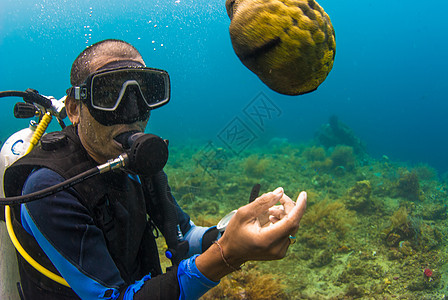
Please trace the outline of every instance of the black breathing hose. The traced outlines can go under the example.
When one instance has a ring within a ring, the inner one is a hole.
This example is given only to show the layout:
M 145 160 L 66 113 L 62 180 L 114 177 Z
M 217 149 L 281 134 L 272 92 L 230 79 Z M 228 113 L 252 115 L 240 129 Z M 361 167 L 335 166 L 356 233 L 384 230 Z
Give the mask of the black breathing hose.
M 22 98 L 27 96 L 27 93 L 22 91 L 0 91 L 0 98 L 5 97 L 20 97 Z
M 16 205 L 37 200 L 69 188 L 87 179 L 100 173 L 100 171 L 96 166 L 86 171 L 55 185 L 36 192 L 24 195 L 4 198 L 0 198 L 0 204 L 3 205 L 10 205 L 8 206 Z
M 161 185 L 161 197 L 166 197 L 169 202 L 168 206 L 174 206 L 166 208 L 171 211 L 169 219 L 170 227 L 172 222 L 177 224 L 177 216 L 173 201 L 166 194 L 169 190 L 166 175 L 161 171 L 167 162 L 168 156 L 168 152 L 167 143 L 159 137 L 151 134 L 136 133 L 130 132 L 125 137 L 129 139 L 130 148 L 124 153 L 117 158 L 104 164 L 90 169 L 86 171 L 55 185 L 36 192 L 24 195 L 4 198 L 0 198 L 0 205 L 16 205 L 40 199 L 71 187 L 91 177 L 107 171 L 122 167 L 136 174 L 144 176 L 150 176 L 157 173 L 157 180 Z M 147 158 L 149 153 L 152 158 Z M 160 174 L 164 175 L 163 179 Z M 171 214 L 174 214 L 172 218 Z
M 29 104 L 36 104 L 40 105 L 46 109 L 52 109 L 53 105 L 52 101 L 46 97 L 39 94 L 39 92 L 33 89 L 27 89 L 25 92 L 21 91 L 0 91 L 0 98 L 7 97 L 18 97 L 23 98 L 24 101 Z M 66 126 L 63 120 L 66 116 L 65 109 L 62 116 L 60 110 L 56 116 L 57 121 L 63 130 Z M 27 117 L 32 117 L 31 115 Z
M 31 89 L 27 89 L 25 92 L 21 91 L 1 91 L 0 94 L 0 98 L 5 97 L 19 97 L 23 98 L 24 101 L 28 103 L 36 103 L 48 109 L 52 106 L 52 104 L 51 100 L 50 100 L 45 97 L 41 95 L 35 90 Z

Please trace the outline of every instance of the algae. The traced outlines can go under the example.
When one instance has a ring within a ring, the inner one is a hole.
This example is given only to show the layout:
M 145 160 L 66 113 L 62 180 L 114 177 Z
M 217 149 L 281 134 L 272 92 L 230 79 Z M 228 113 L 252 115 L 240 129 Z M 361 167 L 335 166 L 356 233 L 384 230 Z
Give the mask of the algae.
M 447 182 L 440 179 L 431 167 L 424 165 L 413 166 L 393 161 L 387 157 L 375 158 L 358 154 L 353 145 L 339 144 L 326 147 L 321 144 L 296 144 L 286 141 L 254 147 L 237 155 L 227 155 L 226 161 L 205 166 L 197 161 L 202 147 L 186 147 L 171 151 L 170 160 L 166 168 L 173 194 L 181 207 L 185 209 L 197 225 L 206 226 L 216 225 L 219 219 L 230 211 L 248 203 L 252 186 L 257 183 L 261 184 L 261 194 L 281 186 L 292 199 L 302 190 L 308 191 L 308 206 L 297 234 L 298 242 L 289 248 L 287 255 L 283 260 L 266 262 L 252 262 L 240 272 L 231 274 L 220 283 L 221 290 L 214 290 L 203 299 L 442 299 L 448 283 L 448 247 Z M 428 267 L 432 272 L 431 278 L 423 274 Z M 358 145 L 357 139 L 350 139 Z

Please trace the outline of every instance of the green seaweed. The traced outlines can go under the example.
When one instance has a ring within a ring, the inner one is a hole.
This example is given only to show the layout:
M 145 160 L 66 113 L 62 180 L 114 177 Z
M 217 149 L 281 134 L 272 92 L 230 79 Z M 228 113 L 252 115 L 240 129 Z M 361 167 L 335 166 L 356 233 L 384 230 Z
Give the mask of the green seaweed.
M 376 159 L 365 155 L 361 161 L 358 154 L 348 145 L 332 145 L 329 149 L 314 145 L 296 145 L 286 140 L 276 141 L 244 151 L 238 155 L 228 155 L 224 163 L 213 163 L 205 169 L 198 161 L 201 156 L 201 146 L 178 148 L 171 152 L 170 162 L 166 168 L 173 194 L 183 209 L 187 211 L 198 226 L 213 226 L 228 212 L 248 203 L 251 188 L 256 182 L 261 184 L 261 193 L 270 191 L 281 185 L 293 200 L 302 189 L 308 192 L 308 205 L 297 234 L 298 242 L 290 247 L 284 260 L 251 264 L 247 272 L 253 275 L 242 272 L 235 273 L 222 280 L 219 288 L 206 296 L 210 299 L 263 299 L 263 294 L 272 299 L 376 299 L 400 298 L 405 299 L 439 299 L 445 293 L 443 287 L 448 285 L 448 279 L 440 275 L 448 272 L 448 218 L 447 214 L 448 188 L 446 182 L 439 181 L 433 169 L 425 165 L 410 166 L 384 158 Z M 424 268 L 430 268 L 434 275 L 428 279 L 423 273 Z M 163 254 L 164 243 L 158 240 L 159 246 Z M 224 148 L 215 151 L 229 153 Z
M 214 299 L 263 299 L 267 300 L 276 299 L 281 300 L 289 298 L 285 291 L 285 286 L 280 278 L 268 273 L 262 273 L 252 266 L 245 266 L 242 271 L 234 273 L 222 279 L 220 284 L 206 293 L 201 299 L 203 300 Z
M 364 181 L 359 181 L 347 191 L 347 197 L 346 202 L 348 207 L 358 211 L 363 211 L 369 207 L 371 203 L 370 197 L 372 192 L 371 182 L 367 180 L 362 180 Z
M 333 167 L 333 168 L 342 167 L 349 171 L 352 171 L 355 167 L 356 158 L 352 147 L 343 145 L 337 145 L 332 152 L 330 157 L 332 161 Z
M 261 158 L 257 155 L 251 155 L 244 161 L 243 166 L 244 172 L 248 177 L 261 178 L 265 173 L 269 166 L 269 159 L 265 158 Z
M 404 198 L 408 199 L 411 201 L 424 201 L 424 194 L 420 187 L 419 180 L 418 176 L 416 172 L 410 172 L 404 169 L 400 175 L 395 187 L 397 195 Z

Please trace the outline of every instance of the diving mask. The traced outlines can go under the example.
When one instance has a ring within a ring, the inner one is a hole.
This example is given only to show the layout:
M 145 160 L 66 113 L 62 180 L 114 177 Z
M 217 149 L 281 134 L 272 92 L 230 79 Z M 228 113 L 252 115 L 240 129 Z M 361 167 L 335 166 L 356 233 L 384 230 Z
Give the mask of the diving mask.
M 131 67 L 128 66 L 124 67 L 109 69 L 101 69 L 89 75 L 83 84 L 78 86 L 74 86 L 67 90 L 67 94 L 75 99 L 80 100 L 86 104 L 92 116 L 100 123 L 107 126 L 117 124 L 127 124 L 148 119 L 150 110 L 164 105 L 170 100 L 170 82 L 168 73 L 164 70 L 142 67 Z

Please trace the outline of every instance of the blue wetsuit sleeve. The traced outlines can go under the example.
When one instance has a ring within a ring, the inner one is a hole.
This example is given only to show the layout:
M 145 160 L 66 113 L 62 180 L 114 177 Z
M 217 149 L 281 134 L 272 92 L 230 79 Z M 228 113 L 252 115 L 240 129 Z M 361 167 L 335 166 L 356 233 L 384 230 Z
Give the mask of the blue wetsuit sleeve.
M 181 300 L 190 299 L 197 299 L 210 289 L 214 287 L 220 283 L 218 282 L 214 282 L 207 278 L 197 269 L 195 261 L 198 255 L 193 256 L 184 260 L 179 264 L 178 271 L 177 275 L 181 291 L 179 299 Z
M 177 270 L 151 278 L 149 274 L 133 284 L 126 285 L 108 250 L 102 231 L 96 226 L 87 209 L 78 201 L 76 193 L 72 188 L 46 197 L 40 200 L 23 204 L 21 208 L 21 218 L 24 228 L 34 237 L 60 273 L 81 299 L 148 299 L 150 295 L 154 297 L 154 292 L 159 295 L 160 299 L 176 299 L 179 295 L 179 284 L 177 280 Z M 50 170 L 43 168 L 32 173 L 25 184 L 22 194 L 27 194 L 56 184 L 64 180 L 61 176 Z M 169 285 L 169 289 L 164 288 Z
M 190 223 L 191 229 L 184 235 L 184 239 L 188 241 L 189 245 L 189 250 L 187 254 L 187 257 L 189 257 L 196 254 L 201 254 L 204 250 L 205 252 L 206 248 L 204 248 L 203 241 L 204 235 L 210 231 L 215 229 L 216 227 L 217 226 L 208 227 L 204 227 L 195 225 L 191 220 Z M 214 239 L 215 240 L 219 239 L 221 235 L 218 232 L 216 236 Z M 209 244 L 207 247 L 208 248 Z

